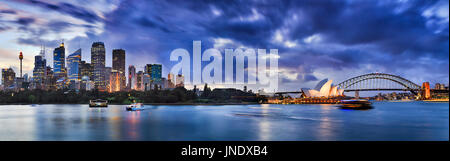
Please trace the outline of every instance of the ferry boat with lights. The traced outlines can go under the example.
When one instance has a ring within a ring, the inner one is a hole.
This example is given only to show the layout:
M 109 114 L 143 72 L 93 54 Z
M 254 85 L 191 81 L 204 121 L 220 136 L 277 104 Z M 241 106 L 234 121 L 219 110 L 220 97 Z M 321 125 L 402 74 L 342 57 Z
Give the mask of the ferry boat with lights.
M 96 99 L 94 100 L 90 100 L 89 107 L 108 107 L 108 102 L 109 101 L 100 99 Z
M 139 111 L 144 110 L 144 106 L 143 103 L 133 103 L 133 104 L 126 106 L 126 110 L 129 111 Z
M 363 99 L 353 99 L 351 100 L 342 100 L 341 103 L 340 108 L 344 109 L 348 109 L 359 110 L 371 109 L 373 108 L 371 104 L 373 104 L 367 100 Z

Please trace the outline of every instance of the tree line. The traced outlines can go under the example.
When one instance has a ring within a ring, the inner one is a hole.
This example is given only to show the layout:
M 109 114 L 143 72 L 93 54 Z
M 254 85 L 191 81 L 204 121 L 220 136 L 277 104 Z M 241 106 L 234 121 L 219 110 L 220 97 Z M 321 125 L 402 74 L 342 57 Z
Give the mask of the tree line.
M 216 89 L 212 90 L 206 85 L 201 93 L 198 89 L 188 90 L 183 87 L 179 87 L 172 89 L 166 89 L 162 90 L 156 89 L 145 91 L 113 92 L 115 93 L 102 92 L 97 90 L 88 91 L 60 90 L 45 91 L 43 90 L 27 90 L 18 92 L 10 91 L 0 91 L 0 104 L 87 104 L 90 100 L 99 99 L 108 100 L 109 103 L 116 104 L 129 104 L 133 102 L 150 103 L 230 103 L 239 103 L 248 102 L 255 103 L 262 102 L 266 99 L 264 97 L 260 97 L 253 93 L 236 89 Z

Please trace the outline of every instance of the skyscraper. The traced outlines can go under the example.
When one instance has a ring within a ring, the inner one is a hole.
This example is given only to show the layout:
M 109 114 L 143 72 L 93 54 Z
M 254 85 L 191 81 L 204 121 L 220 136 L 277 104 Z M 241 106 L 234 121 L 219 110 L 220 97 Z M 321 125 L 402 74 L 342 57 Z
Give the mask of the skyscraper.
M 104 71 L 105 79 L 106 91 L 111 92 L 112 92 L 111 87 L 111 85 L 112 83 L 111 84 L 112 78 L 111 79 L 112 74 L 112 67 L 105 67 Z
M 104 72 L 105 66 L 105 47 L 103 42 L 95 42 L 92 44 L 91 53 L 91 61 L 93 68 L 93 79 L 95 86 L 95 88 L 101 91 L 105 91 L 106 89 L 105 76 Z
M 120 81 L 121 83 L 120 77 L 121 79 L 120 72 L 118 71 L 113 69 L 111 72 L 110 77 L 110 91 L 108 92 L 119 92 L 121 89 L 120 85 L 121 85 Z
M 176 87 L 184 87 L 184 76 L 180 74 L 178 74 L 176 80 Z
M 136 70 L 135 66 L 131 65 L 130 65 L 128 69 L 129 74 L 128 75 L 128 89 L 131 90 L 136 90 L 137 81 L 136 76 Z
M 93 68 L 91 64 L 92 63 L 86 63 L 86 61 L 81 61 L 79 67 L 80 76 L 82 79 L 85 75 L 86 76 L 90 79 L 88 80 L 93 80 Z
M 67 57 L 68 69 L 68 73 L 69 81 L 73 81 L 77 82 L 81 80 L 80 70 L 81 56 L 81 49 L 79 49 L 72 54 Z
M 119 91 L 121 91 L 125 89 L 126 85 L 125 62 L 125 50 L 121 49 L 114 49 L 112 53 L 113 55 L 112 69 L 117 71 L 119 75 Z
M 173 73 L 169 73 L 168 76 L 168 81 L 167 79 L 168 83 L 168 86 L 165 88 L 174 88 L 175 86 L 175 78 Z
M 29 78 L 28 73 L 26 73 L 23 75 L 24 81 L 25 82 L 29 82 Z
M 147 64 L 145 67 L 145 73 L 149 75 L 150 75 L 151 82 L 156 83 L 160 83 L 161 81 L 162 75 L 161 77 L 162 69 L 162 65 L 160 64 Z
M 33 80 L 32 85 L 34 89 L 45 89 L 44 82 L 46 75 L 46 63 L 45 54 L 45 50 L 41 49 L 40 53 L 39 54 L 35 56 L 35 59 L 33 73 Z
M 140 71 L 138 73 L 137 71 L 136 78 L 137 85 L 136 86 L 136 90 L 141 91 L 145 90 L 144 89 L 144 79 L 143 81 L 144 76 L 144 72 Z
M 48 90 L 54 90 L 56 87 L 56 78 L 54 77 L 54 73 L 51 67 L 49 66 L 47 66 L 46 69 L 45 80 L 44 85 L 45 83 L 45 89 Z
M 10 86 L 14 85 L 15 81 L 15 76 L 16 74 L 12 68 L 5 68 L 7 69 L 2 69 L 2 83 L 5 89 L 9 88 Z
M 57 80 L 59 79 L 67 76 L 65 65 L 65 50 L 64 43 L 61 43 L 59 47 L 55 48 L 53 54 L 53 69 L 54 75 Z
M 151 81 L 151 79 L 150 75 L 149 75 L 146 73 L 144 73 L 142 79 L 143 81 L 144 91 L 147 91 L 151 89 L 153 85 Z

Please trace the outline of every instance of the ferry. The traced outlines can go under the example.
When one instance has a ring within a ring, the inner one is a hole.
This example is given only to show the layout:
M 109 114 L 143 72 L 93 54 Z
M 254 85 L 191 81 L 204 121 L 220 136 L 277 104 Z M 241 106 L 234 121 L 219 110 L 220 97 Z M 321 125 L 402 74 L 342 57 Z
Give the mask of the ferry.
M 371 102 L 367 101 L 369 100 L 361 99 L 355 99 L 353 100 L 343 100 L 342 99 L 340 108 L 345 109 L 363 110 L 368 109 L 372 109 Z
M 144 105 L 141 103 L 133 103 L 133 104 L 126 106 L 126 110 L 129 111 L 139 111 L 144 110 Z
M 108 101 L 106 100 L 97 99 L 95 100 L 90 100 L 89 107 L 108 107 Z

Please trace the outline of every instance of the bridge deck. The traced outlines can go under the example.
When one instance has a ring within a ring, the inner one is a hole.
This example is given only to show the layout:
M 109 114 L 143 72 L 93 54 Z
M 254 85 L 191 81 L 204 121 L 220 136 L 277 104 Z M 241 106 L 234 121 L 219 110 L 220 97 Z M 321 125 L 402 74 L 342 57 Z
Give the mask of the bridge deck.
M 346 92 L 359 91 L 420 91 L 423 89 L 385 89 L 380 88 L 376 89 L 347 89 L 343 90 Z

